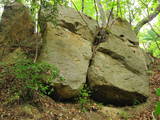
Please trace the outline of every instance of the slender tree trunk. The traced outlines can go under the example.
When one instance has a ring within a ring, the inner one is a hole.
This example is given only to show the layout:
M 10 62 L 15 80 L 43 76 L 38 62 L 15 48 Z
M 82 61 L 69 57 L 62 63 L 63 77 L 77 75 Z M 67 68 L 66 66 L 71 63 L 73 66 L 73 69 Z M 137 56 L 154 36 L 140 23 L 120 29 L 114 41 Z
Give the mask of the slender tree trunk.
M 119 7 L 121 19 L 123 16 L 121 7 L 120 0 L 118 3 L 120 4 L 118 5 Z
M 84 0 L 82 0 L 82 13 L 84 10 Z
M 99 28 L 98 16 L 98 12 L 97 8 L 96 1 L 94 0 L 94 6 L 96 13 L 96 21 Z
M 117 0 L 117 12 L 116 17 L 118 17 L 119 11 L 119 1 Z
M 101 3 L 101 0 L 96 0 L 97 6 L 99 10 L 101 20 L 102 24 L 102 27 L 106 27 L 106 17 L 103 7 Z
M 37 60 L 38 56 L 38 51 L 39 47 L 38 49 L 39 45 L 38 47 L 38 42 L 40 42 L 38 38 L 39 38 L 40 34 L 39 29 L 38 31 L 39 23 L 39 19 L 41 11 L 42 0 L 37 0 L 39 1 L 34 1 L 32 2 L 37 2 L 35 3 L 39 5 L 39 9 L 38 7 L 37 9 L 36 13 L 37 11 L 35 18 L 36 16 L 35 20 L 36 19 L 35 23 L 35 27 L 36 41 L 36 51 L 34 60 L 34 64 Z
M 132 19 L 130 6 L 129 3 L 130 5 L 129 0 L 127 0 L 127 6 L 129 13 L 129 23 L 131 24 L 132 23 Z
M 84 19 L 82 14 L 78 11 L 78 9 L 76 5 L 73 1 L 74 0 L 71 0 L 71 2 L 80 16 L 88 28 L 88 29 L 91 33 L 92 34 L 93 34 L 92 30 L 89 28 L 88 24 L 85 19 Z
M 114 4 L 115 0 L 111 1 L 106 2 L 106 6 L 108 6 L 109 2 L 112 2 L 112 6 L 111 10 L 107 10 L 106 13 L 107 21 L 107 25 L 106 26 L 108 27 L 110 23 L 111 21 L 112 23 L 113 17 L 114 19 L 113 14 Z
M 113 17 L 113 12 L 114 6 L 113 4 L 109 14 L 107 22 L 107 25 L 106 26 L 108 27 L 110 23 L 110 20 L 112 23 Z

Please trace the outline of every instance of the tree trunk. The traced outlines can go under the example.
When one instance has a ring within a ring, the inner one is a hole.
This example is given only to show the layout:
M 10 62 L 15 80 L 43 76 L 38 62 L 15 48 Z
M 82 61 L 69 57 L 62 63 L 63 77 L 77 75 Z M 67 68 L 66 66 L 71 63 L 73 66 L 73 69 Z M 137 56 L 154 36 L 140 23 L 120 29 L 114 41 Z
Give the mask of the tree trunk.
M 82 14 L 84 10 L 84 0 L 82 0 Z
M 99 23 L 98 18 L 99 20 L 98 16 L 98 12 L 97 8 L 96 1 L 94 0 L 94 6 L 96 13 L 96 21 L 99 28 Z
M 100 16 L 102 23 L 102 27 L 106 27 L 106 17 L 102 4 L 101 5 L 101 0 L 96 0 L 97 6 L 99 10 Z
M 159 1 L 159 3 L 157 7 L 153 13 L 144 18 L 138 23 L 137 24 L 134 29 L 135 33 L 138 34 L 138 33 L 143 26 L 144 25 L 154 19 L 160 12 L 160 0 Z

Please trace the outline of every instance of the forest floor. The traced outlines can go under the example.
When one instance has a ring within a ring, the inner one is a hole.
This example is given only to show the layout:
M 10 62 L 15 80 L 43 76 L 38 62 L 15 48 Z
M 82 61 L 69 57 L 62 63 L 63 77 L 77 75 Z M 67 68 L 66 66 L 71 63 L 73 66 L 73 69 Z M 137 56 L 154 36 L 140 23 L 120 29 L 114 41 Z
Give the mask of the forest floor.
M 155 61 L 153 65 L 153 73 L 150 77 L 150 96 L 147 102 L 142 105 L 135 106 L 117 107 L 112 106 L 114 105 L 105 106 L 98 104 L 94 102 L 85 106 L 86 111 L 82 111 L 80 104 L 76 103 L 62 102 L 57 102 L 47 96 L 43 96 L 37 93 L 35 93 L 34 98 L 31 99 L 33 100 L 27 100 L 26 102 L 22 101 L 19 97 L 10 97 L 9 101 L 8 99 L 11 94 L 8 89 L 14 84 L 13 81 L 8 82 L 7 81 L 5 85 L 1 86 L 0 87 L 0 120 L 154 120 L 152 112 L 154 111 L 156 102 L 160 101 L 160 97 L 156 97 L 155 92 L 156 88 L 160 88 L 160 59 Z M 156 119 L 156 120 L 160 120 L 160 117 Z M 4 101 L 8 100 L 8 102 Z M 1 104 L 4 103 L 6 104 Z
M 152 69 L 153 73 L 150 77 L 150 82 L 149 80 L 150 86 L 150 96 L 148 100 L 148 101 L 143 109 L 139 111 L 140 110 L 136 110 L 138 111 L 132 114 L 133 116 L 134 117 L 128 120 L 160 120 L 160 116 L 159 115 L 156 119 L 155 117 L 154 119 L 153 112 L 155 108 L 155 105 L 157 101 L 160 101 L 160 97 L 157 96 L 155 92 L 157 88 L 160 88 L 160 59 L 157 59 L 152 66 Z

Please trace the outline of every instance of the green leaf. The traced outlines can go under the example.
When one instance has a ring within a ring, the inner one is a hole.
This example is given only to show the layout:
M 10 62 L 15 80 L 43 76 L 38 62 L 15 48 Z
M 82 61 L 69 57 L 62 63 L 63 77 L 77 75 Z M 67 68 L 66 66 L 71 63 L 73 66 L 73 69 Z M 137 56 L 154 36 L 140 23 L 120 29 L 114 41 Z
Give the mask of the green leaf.
M 160 89 L 159 87 L 156 91 L 156 95 L 159 96 L 160 96 Z
M 156 115 L 160 115 L 160 102 L 157 102 L 154 114 Z

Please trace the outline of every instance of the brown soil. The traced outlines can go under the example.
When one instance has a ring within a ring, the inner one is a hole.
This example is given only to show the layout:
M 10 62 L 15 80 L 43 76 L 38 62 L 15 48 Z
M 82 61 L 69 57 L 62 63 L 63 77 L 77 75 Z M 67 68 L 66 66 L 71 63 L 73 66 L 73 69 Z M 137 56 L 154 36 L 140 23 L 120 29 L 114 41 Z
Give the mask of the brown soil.
M 114 112 L 114 109 L 108 109 L 110 108 L 108 106 L 99 106 L 98 104 L 94 103 L 86 105 L 86 109 L 89 111 L 83 112 L 78 103 L 69 103 L 55 102 L 54 100 L 47 96 L 43 96 L 38 93 L 35 92 L 33 97 L 31 98 L 26 99 L 28 100 L 21 99 L 15 95 L 12 95 L 15 93 L 10 92 L 9 88 L 14 84 L 18 84 L 20 83 L 15 83 L 14 80 L 10 79 L 3 83 L 3 87 L 1 84 L 0 87 L 0 120 L 153 120 L 153 118 L 152 111 L 153 113 L 155 106 L 155 102 L 160 101 L 160 97 L 155 96 L 155 89 L 160 87 L 160 70 L 157 69 L 157 67 L 160 63 L 160 60 L 156 60 L 156 61 L 153 66 L 154 74 L 151 76 L 150 81 L 150 97 L 148 100 L 148 102 L 142 105 L 137 106 L 127 107 L 120 108 L 110 107 L 111 108 L 115 108 L 115 111 L 121 109 L 125 112 Z M 159 119 L 157 116 L 157 120 L 160 120 L 160 116 Z M 126 112 L 128 114 L 123 114 Z M 13 96 L 15 97 L 10 97 Z
M 149 97 L 147 105 L 141 110 L 134 113 L 133 114 L 134 117 L 131 119 L 128 120 L 154 120 L 153 117 L 157 117 L 156 120 L 160 120 L 160 116 L 153 116 L 154 108 L 155 110 L 155 105 L 157 101 L 160 101 L 160 97 L 157 96 L 155 92 L 156 89 L 159 88 L 160 88 L 160 68 L 157 67 L 160 66 L 160 59 L 157 59 L 153 65 L 152 68 L 153 66 L 153 72 L 154 72 L 152 76 L 150 78 L 150 97 Z

